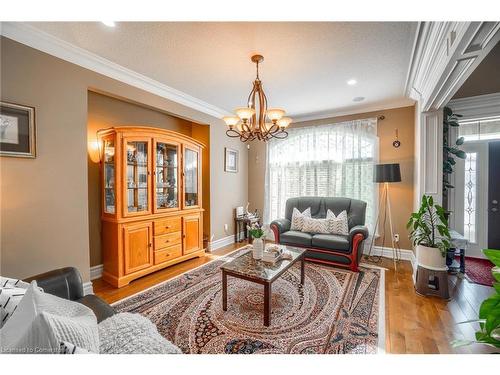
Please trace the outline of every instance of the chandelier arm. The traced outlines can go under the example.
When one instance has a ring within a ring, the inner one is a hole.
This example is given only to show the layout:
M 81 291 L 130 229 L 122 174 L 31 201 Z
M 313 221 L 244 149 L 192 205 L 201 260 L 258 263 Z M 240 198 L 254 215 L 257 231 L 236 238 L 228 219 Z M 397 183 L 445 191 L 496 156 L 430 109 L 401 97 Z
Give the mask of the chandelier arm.
M 273 133 L 270 133 L 270 136 L 273 138 L 279 139 L 283 139 L 287 137 L 288 136 L 288 132 L 284 131 L 286 130 L 281 130 L 281 131 Z
M 270 134 L 277 133 L 275 132 L 279 131 L 279 126 L 277 124 L 273 124 L 268 130 L 268 133 Z
M 267 107 L 267 99 L 262 86 L 263 85 L 259 84 L 259 92 L 258 90 L 259 98 L 259 107 L 260 105 L 259 112 L 259 122 L 258 126 L 260 132 L 265 132 L 265 122 Z
M 240 133 L 237 131 L 232 129 L 228 129 L 226 132 L 226 135 L 233 138 L 237 138 L 240 137 Z
M 255 109 L 255 101 L 256 95 L 258 91 L 258 84 L 257 80 L 255 80 L 252 89 L 248 98 L 247 104 L 249 108 L 251 108 Z M 254 113 L 251 118 L 252 119 L 249 119 L 251 125 L 252 131 L 255 127 L 256 121 L 256 113 Z

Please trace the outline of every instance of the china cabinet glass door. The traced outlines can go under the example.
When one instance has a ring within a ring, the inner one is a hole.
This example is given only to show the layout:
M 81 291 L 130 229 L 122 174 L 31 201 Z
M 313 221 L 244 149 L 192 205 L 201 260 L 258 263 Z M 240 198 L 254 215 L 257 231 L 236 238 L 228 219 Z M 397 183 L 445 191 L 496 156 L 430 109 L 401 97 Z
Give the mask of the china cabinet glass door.
M 103 146 L 103 152 L 104 166 L 103 170 L 104 178 L 103 182 L 104 186 L 104 213 L 111 214 L 115 214 L 116 210 L 115 177 L 115 143 L 114 138 L 104 139 Z
M 198 162 L 199 158 L 198 156 L 198 152 L 189 148 L 185 148 L 184 151 L 184 206 L 187 207 L 198 206 L 199 197 L 198 184 L 198 173 L 199 167 Z
M 178 182 L 179 154 L 178 145 L 157 141 L 155 146 L 156 158 L 155 169 L 154 173 L 155 177 L 155 209 L 158 210 L 175 209 L 179 208 L 178 195 Z
M 126 148 L 126 179 L 125 183 L 126 197 L 126 214 L 131 215 L 149 212 L 149 145 L 149 140 L 134 140 L 128 139 L 125 144 Z

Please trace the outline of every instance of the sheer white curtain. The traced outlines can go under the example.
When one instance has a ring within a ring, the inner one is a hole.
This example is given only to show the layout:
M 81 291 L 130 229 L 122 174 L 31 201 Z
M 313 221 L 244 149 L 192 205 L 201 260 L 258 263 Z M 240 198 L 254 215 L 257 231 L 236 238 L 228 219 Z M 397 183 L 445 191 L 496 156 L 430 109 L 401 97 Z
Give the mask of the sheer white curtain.
M 289 137 L 283 140 L 271 140 L 267 146 L 266 185 L 265 190 L 264 221 L 267 225 L 274 219 L 284 217 L 285 203 L 288 198 L 300 196 L 348 197 L 362 200 L 367 202 L 367 224 L 371 230 L 375 222 L 375 213 L 377 205 L 378 187 L 373 181 L 373 166 L 378 160 L 377 118 L 371 118 L 318 126 L 309 126 L 289 129 Z

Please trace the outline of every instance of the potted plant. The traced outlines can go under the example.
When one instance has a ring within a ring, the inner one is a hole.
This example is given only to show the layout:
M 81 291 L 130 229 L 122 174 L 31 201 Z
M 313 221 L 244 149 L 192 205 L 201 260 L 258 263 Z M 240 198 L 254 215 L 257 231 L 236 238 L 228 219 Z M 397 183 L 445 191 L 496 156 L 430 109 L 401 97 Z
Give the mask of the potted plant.
M 433 198 L 423 195 L 421 206 L 418 212 L 412 213 L 406 227 L 410 230 L 410 238 L 417 251 L 417 260 L 418 264 L 426 268 L 434 270 L 446 270 L 446 252 L 450 246 L 450 237 L 444 208 L 434 203 Z
M 253 259 L 262 259 L 264 248 L 264 238 L 266 234 L 264 228 L 257 223 L 254 223 L 250 226 L 248 226 L 249 235 L 253 238 L 252 247 L 253 245 Z

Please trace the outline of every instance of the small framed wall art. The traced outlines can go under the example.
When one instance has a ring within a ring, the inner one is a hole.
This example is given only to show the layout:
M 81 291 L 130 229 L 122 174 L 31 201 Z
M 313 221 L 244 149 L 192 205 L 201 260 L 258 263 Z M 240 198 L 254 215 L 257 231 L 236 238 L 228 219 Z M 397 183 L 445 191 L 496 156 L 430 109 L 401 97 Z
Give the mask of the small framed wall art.
M 233 149 L 225 147 L 225 163 L 224 167 L 226 172 L 231 172 L 235 173 L 238 172 L 238 164 L 239 154 L 238 150 Z
M 0 156 L 32 158 L 36 158 L 36 141 L 35 118 L 35 108 L 6 102 L 0 102 Z

